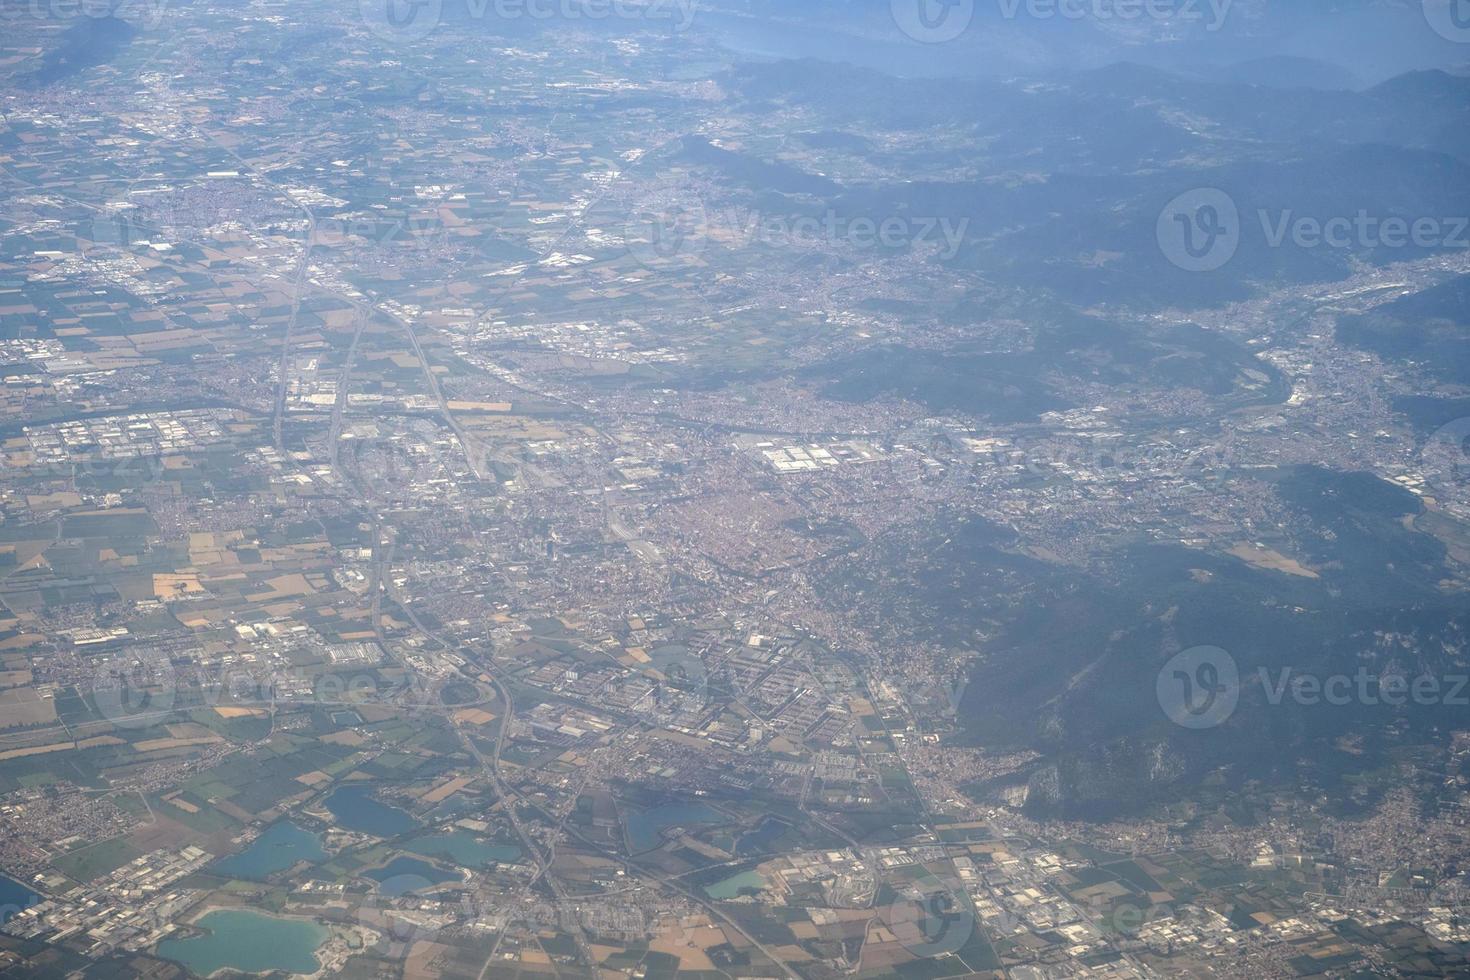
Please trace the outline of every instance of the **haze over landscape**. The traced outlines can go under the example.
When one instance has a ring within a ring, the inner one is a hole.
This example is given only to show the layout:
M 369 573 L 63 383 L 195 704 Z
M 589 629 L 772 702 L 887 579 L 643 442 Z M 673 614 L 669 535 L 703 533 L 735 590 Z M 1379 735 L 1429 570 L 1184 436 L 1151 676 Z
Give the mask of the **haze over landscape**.
M 22 977 L 693 978 L 1428 977 L 1470 973 L 1470 1 L 1410 0 L 0 0 L 0 975 Z

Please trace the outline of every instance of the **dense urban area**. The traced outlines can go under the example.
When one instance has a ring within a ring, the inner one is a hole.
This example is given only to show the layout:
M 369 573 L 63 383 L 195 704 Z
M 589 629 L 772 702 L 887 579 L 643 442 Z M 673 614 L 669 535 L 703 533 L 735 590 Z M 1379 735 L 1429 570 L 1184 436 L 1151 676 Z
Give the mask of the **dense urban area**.
M 808 58 L 742 57 L 719 33 L 736 14 L 667 3 L 617 5 L 608 20 L 491 18 L 433 2 L 433 23 L 372 16 L 365 4 L 158 2 L 82 14 L 6 13 L 0 53 L 0 976 L 200 976 L 781 978 L 1453 976 L 1470 971 L 1470 357 L 1470 252 L 1450 217 L 1470 210 L 1470 76 L 1423 70 L 1332 93 L 1110 65 L 1055 79 L 916 80 Z M 1408 249 L 1258 243 L 1269 208 L 1435 218 L 1442 238 Z M 1197 187 L 1226 187 L 1239 207 L 1240 251 L 1216 272 L 1172 261 L 1164 203 Z

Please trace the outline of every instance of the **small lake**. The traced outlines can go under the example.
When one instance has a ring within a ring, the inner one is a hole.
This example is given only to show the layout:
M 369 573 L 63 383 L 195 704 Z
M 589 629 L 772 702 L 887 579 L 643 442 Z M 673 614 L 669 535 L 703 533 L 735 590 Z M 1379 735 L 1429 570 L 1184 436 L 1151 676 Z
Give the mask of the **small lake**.
M 772 848 L 775 842 L 787 828 L 787 825 L 771 817 L 764 817 L 756 828 L 739 839 L 735 852 L 738 857 L 764 853 Z
M 399 856 L 383 867 L 362 872 L 364 876 L 378 882 L 378 892 L 386 896 L 395 897 L 446 882 L 458 882 L 463 880 L 460 875 L 448 872 L 427 862 L 414 858 Z
M 485 867 L 492 863 L 517 861 L 523 855 L 519 845 L 498 843 L 481 839 L 466 831 L 457 830 L 452 832 L 429 835 L 415 839 L 406 845 L 406 849 L 422 855 L 450 860 L 457 865 L 469 867 Z
M 731 899 L 738 897 L 742 888 L 749 888 L 759 890 L 765 888 L 765 882 L 762 876 L 754 870 L 749 870 L 737 874 L 704 888 L 705 893 L 711 898 L 720 900 Z
M 413 829 L 417 824 L 413 817 L 404 811 L 374 799 L 370 785 L 357 784 L 340 787 L 325 800 L 325 807 L 336 819 L 337 824 L 346 829 L 386 838 L 397 836 Z
M 20 912 L 44 900 L 43 896 L 26 886 L 0 874 L 0 925 Z
M 662 842 L 661 831 L 676 826 L 688 827 L 698 824 L 713 824 L 725 822 L 726 818 L 721 813 L 702 803 L 681 803 L 665 805 L 629 814 L 626 821 L 628 835 L 632 849 L 636 853 L 657 847 Z
M 330 935 L 327 928 L 311 920 L 282 918 L 246 910 L 212 910 L 193 924 L 205 934 L 182 939 L 168 939 L 158 945 L 157 953 L 161 957 L 179 962 L 196 974 L 207 977 L 223 968 L 250 974 L 261 974 L 271 971 L 308 975 L 321 968 L 315 953 Z
M 261 880 L 286 869 L 301 861 L 316 862 L 326 858 L 319 835 L 288 821 L 280 821 L 268 828 L 245 850 L 217 861 L 209 870 L 213 873 L 223 876 L 255 880 Z

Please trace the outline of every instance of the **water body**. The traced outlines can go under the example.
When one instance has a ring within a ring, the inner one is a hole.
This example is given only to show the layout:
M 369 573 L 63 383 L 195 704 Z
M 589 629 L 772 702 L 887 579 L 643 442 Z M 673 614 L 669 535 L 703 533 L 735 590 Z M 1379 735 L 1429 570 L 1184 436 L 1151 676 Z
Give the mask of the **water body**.
M 483 867 L 496 862 L 510 862 L 518 860 L 522 854 L 521 848 L 514 844 L 504 844 L 483 840 L 465 831 L 458 830 L 453 832 L 430 835 L 418 838 L 408 844 L 405 849 L 428 856 L 448 859 L 461 866 L 474 867 Z
M 419 859 L 399 856 L 384 867 L 363 872 L 364 876 L 378 882 L 378 891 L 385 896 L 394 897 L 429 886 L 463 880 L 458 874 L 451 873 Z
M 182 964 L 196 974 L 206 977 L 224 968 L 254 975 L 274 971 L 296 974 L 310 974 L 321 968 L 315 953 L 330 935 L 327 928 L 311 920 L 282 918 L 245 910 L 213 910 L 193 924 L 205 933 L 183 939 L 168 939 L 158 945 L 158 955 Z
M 767 852 L 788 826 L 780 821 L 770 817 L 764 817 L 756 828 L 742 837 L 736 847 L 736 856 L 744 856 Z
M 704 891 L 710 898 L 722 900 L 735 898 L 739 896 L 742 888 L 761 889 L 765 888 L 765 882 L 762 876 L 754 870 L 749 870 L 737 874 L 705 887 Z
M 266 830 L 245 850 L 217 861 L 210 870 L 217 874 L 228 877 L 261 880 L 286 869 L 300 861 L 317 862 L 327 856 L 321 845 L 320 836 L 289 821 L 280 821 Z
M 404 811 L 382 803 L 374 798 L 370 785 L 357 784 L 340 787 L 327 798 L 325 805 L 336 819 L 337 824 L 344 828 L 381 837 L 394 837 L 412 830 L 416 825 L 414 818 Z
M 5 876 L 0 876 L 0 925 L 20 912 L 42 901 L 44 897 L 30 888 Z
M 632 849 L 635 853 L 652 849 L 661 843 L 661 832 L 669 827 L 720 823 L 725 821 L 725 817 L 717 811 L 702 803 L 682 803 L 665 805 L 632 813 L 627 818 L 627 831 Z

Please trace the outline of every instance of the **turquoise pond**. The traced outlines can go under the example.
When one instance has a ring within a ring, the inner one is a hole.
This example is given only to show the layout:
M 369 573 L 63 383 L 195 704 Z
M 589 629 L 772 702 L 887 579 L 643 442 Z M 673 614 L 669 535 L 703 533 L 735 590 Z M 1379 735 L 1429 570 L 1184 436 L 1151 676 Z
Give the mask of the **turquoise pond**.
M 327 856 L 321 845 L 320 836 L 289 821 L 280 821 L 269 828 L 244 850 L 214 863 L 209 870 L 216 874 L 227 877 L 259 880 L 286 869 L 300 861 L 318 862 Z
M 498 843 L 481 839 L 466 831 L 456 830 L 452 832 L 429 835 L 412 840 L 404 847 L 409 851 L 427 856 L 449 860 L 458 865 L 468 867 L 484 867 L 497 862 L 515 862 L 522 856 L 522 850 L 518 845 Z
M 626 817 L 627 831 L 632 849 L 635 853 L 648 850 L 658 846 L 662 840 L 661 831 L 676 826 L 688 827 L 698 824 L 715 824 L 725 822 L 726 818 L 721 813 L 702 803 L 680 803 L 665 805 L 631 813 Z
M 372 786 L 363 784 L 355 784 L 342 787 L 334 791 L 325 801 L 326 808 L 336 819 L 337 824 L 346 829 L 385 838 L 395 837 L 414 829 L 417 824 L 413 817 L 404 811 L 381 802 L 374 798 Z
M 410 892 L 418 892 L 426 888 L 447 882 L 458 882 L 462 880 L 459 874 L 447 871 L 427 862 L 414 858 L 399 856 L 383 867 L 362 872 L 364 876 L 378 882 L 378 891 L 385 896 L 394 897 Z
M 254 975 L 275 971 L 299 974 L 315 973 L 321 966 L 315 954 L 331 933 L 327 928 L 311 920 L 282 918 L 252 911 L 231 909 L 210 911 L 193 925 L 204 934 L 181 939 L 168 939 L 158 945 L 159 956 L 182 964 L 195 974 L 208 976 L 224 968 Z
M 737 874 L 705 887 L 704 891 L 710 898 L 723 900 L 739 897 L 741 888 L 764 889 L 765 882 L 760 874 L 753 870 L 749 870 Z

